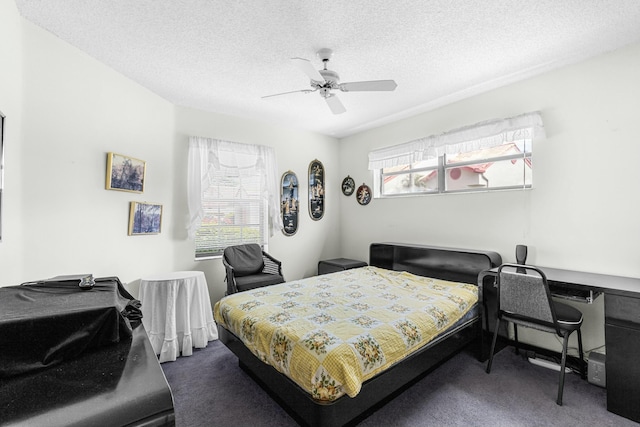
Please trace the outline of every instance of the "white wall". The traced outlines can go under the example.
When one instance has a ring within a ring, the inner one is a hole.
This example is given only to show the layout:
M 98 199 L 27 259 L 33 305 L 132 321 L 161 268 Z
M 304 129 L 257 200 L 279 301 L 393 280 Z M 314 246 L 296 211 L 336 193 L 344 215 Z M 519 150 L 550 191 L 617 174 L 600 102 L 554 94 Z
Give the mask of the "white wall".
M 23 136 L 18 142 L 23 155 L 19 179 L 22 183 L 21 208 L 22 239 L 24 246 L 22 280 L 33 280 L 62 274 L 93 273 L 96 277 L 117 275 L 125 282 L 173 264 L 172 230 L 174 210 L 164 209 L 163 234 L 151 236 L 127 236 L 130 201 L 145 201 L 170 205 L 174 190 L 171 184 L 175 173 L 172 162 L 174 123 L 174 108 L 171 104 L 29 22 L 23 21 Z M 106 154 L 111 151 L 147 160 L 145 194 L 105 190 Z
M 5 159 L 4 179 L 5 184 L 2 196 L 2 240 L 0 244 L 0 284 L 20 281 L 23 258 L 22 253 L 22 230 L 20 202 L 22 190 L 22 184 L 19 178 L 21 167 L 21 150 L 18 142 L 21 138 L 22 116 L 21 90 L 22 86 L 21 22 L 14 0 L 0 0 L 0 58 L 0 111 L 6 116 L 4 137 L 5 141 L 4 153 Z
M 316 134 L 289 130 L 262 123 L 177 107 L 19 16 L 12 0 L 0 0 L 0 25 L 3 42 L 0 53 L 12 60 L 9 67 L 0 66 L 0 108 L 7 116 L 6 196 L 3 223 L 6 232 L 0 247 L 1 287 L 57 275 L 88 272 L 98 276 L 118 276 L 136 296 L 140 276 L 170 271 L 194 269 L 205 271 L 213 302 L 220 298 L 226 288 L 221 260 L 194 262 L 194 244 L 187 239 L 186 166 L 189 134 L 275 146 L 280 173 L 290 169 L 299 174 L 301 197 L 307 197 L 306 175 L 309 163 L 316 158 L 325 164 L 328 186 L 338 186 L 338 140 Z M 329 192 L 326 199 L 327 210 L 322 221 L 312 221 L 305 210 L 301 213 L 299 232 L 290 238 L 280 234 L 272 238 L 269 252 L 283 261 L 285 278 L 294 279 L 315 274 L 318 260 L 339 255 L 339 201 L 337 193 Z M 142 159 L 148 162 L 144 194 L 105 190 L 106 152 L 114 152 Z M 129 204 L 132 200 L 164 204 L 162 231 L 158 236 L 127 236 Z
M 366 207 L 358 206 L 354 199 L 342 198 L 341 227 L 346 231 L 341 240 L 342 256 L 366 259 L 369 243 L 377 241 L 392 241 L 493 250 L 501 253 L 504 261 L 515 261 L 515 244 L 529 245 L 528 262 L 545 266 L 627 276 L 640 277 L 637 241 L 640 234 L 640 166 L 640 129 L 637 124 L 640 110 L 640 45 L 634 45 L 600 57 L 493 91 L 408 119 L 341 140 L 342 157 L 360 159 L 350 164 L 342 163 L 342 175 L 351 174 L 357 183 L 366 182 L 371 186 L 372 174 L 367 169 L 367 154 L 371 149 L 397 144 L 493 118 L 510 117 L 526 112 L 541 110 L 548 138 L 533 146 L 534 188 L 529 191 L 440 195 L 394 199 L 375 199 Z M 579 305 L 587 317 L 585 347 L 592 348 L 604 344 L 601 300 L 592 307 Z M 548 346 L 559 348 L 552 342 Z

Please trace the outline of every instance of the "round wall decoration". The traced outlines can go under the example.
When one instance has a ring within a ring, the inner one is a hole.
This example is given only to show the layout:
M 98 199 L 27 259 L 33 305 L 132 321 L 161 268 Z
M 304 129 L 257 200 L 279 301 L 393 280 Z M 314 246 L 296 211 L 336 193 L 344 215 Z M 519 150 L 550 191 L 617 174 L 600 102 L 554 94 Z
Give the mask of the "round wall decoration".
M 360 205 L 368 205 L 371 200 L 371 189 L 367 185 L 363 183 L 360 187 L 358 187 L 356 195 L 357 200 Z
M 342 191 L 344 195 L 349 196 L 353 194 L 355 189 L 355 181 L 349 176 L 347 176 L 342 182 Z

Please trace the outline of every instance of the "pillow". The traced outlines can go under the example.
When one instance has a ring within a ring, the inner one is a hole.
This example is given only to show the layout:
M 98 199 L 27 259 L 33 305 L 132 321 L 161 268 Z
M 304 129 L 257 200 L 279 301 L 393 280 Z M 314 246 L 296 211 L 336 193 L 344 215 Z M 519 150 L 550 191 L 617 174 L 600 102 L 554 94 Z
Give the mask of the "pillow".
M 260 273 L 264 267 L 264 262 L 261 247 L 257 244 L 247 244 L 245 245 L 227 247 L 224 251 L 224 256 L 227 261 L 234 269 L 234 275 L 240 277 Z

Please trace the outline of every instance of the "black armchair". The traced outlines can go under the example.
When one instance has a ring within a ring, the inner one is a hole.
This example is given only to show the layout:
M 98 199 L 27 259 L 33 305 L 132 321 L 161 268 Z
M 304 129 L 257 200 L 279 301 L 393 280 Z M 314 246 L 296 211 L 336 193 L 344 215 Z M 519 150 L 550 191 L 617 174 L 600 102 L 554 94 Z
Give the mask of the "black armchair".
M 281 266 L 281 262 L 262 250 L 258 244 L 243 244 L 245 245 L 231 246 L 224 249 L 223 256 L 223 262 L 226 271 L 227 295 L 256 288 L 285 282 L 282 272 Z

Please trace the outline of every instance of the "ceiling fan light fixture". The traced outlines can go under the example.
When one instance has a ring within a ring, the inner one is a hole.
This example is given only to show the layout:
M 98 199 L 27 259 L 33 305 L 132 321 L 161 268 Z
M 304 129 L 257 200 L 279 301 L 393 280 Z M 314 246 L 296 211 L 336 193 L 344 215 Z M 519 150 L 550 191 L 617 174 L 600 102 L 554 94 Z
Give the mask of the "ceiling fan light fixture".
M 319 91 L 320 95 L 324 98 L 329 98 L 327 97 L 333 96 L 331 92 L 331 88 L 327 87 L 323 87 L 319 89 Z

